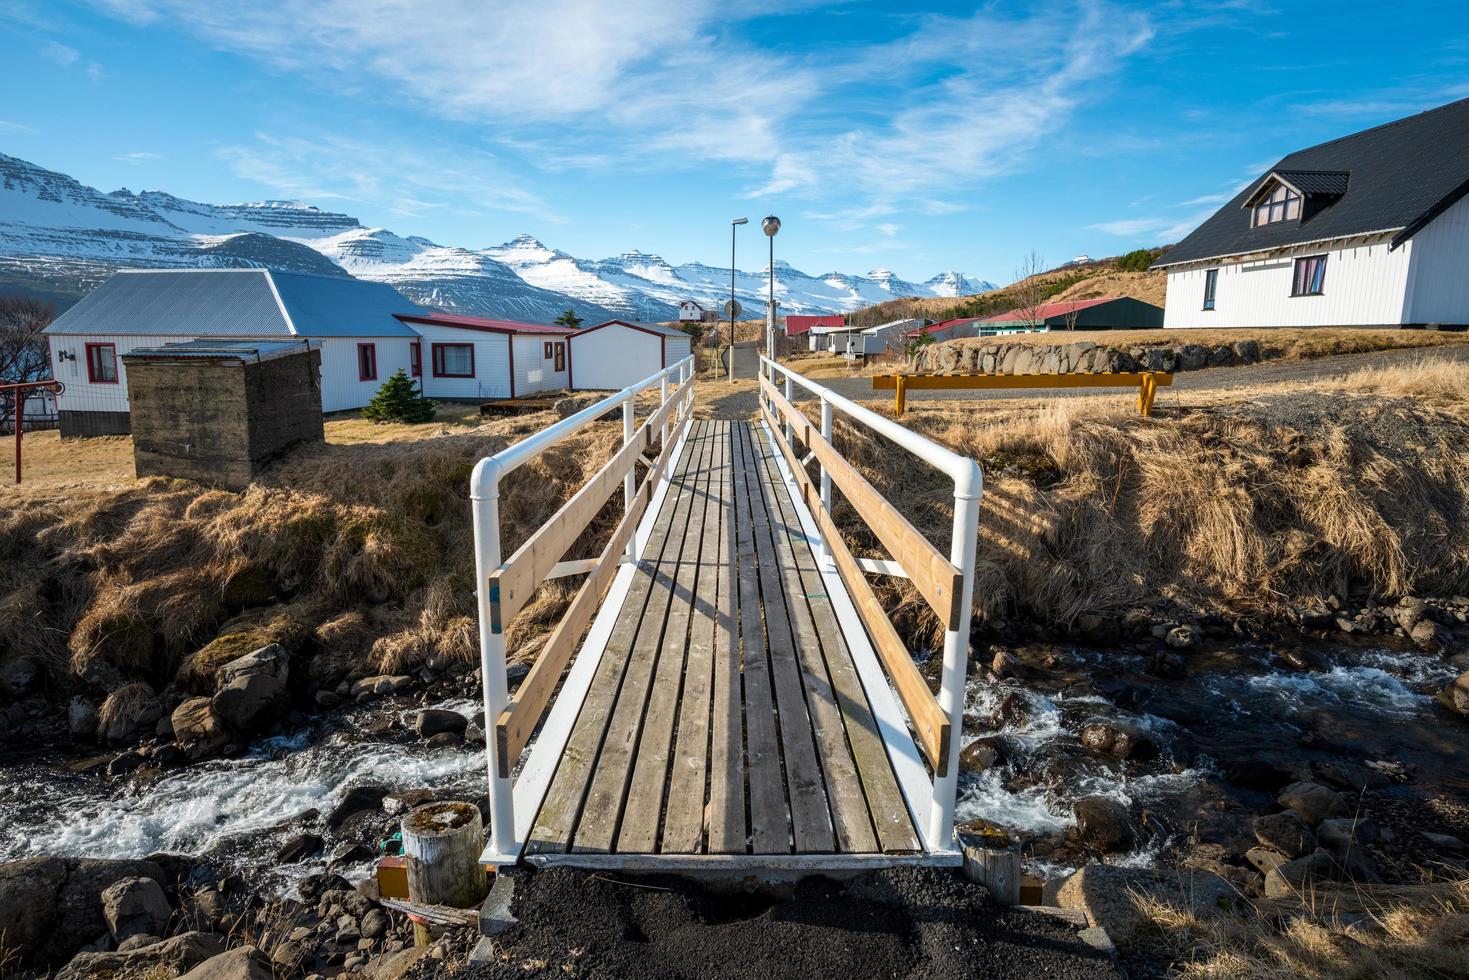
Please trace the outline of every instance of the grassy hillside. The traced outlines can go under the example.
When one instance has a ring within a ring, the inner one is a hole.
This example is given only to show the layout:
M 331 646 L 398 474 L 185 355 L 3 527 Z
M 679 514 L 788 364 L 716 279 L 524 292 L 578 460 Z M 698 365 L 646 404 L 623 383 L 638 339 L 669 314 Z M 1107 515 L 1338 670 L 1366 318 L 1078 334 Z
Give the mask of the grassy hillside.
M 1161 271 L 1149 271 L 1147 267 L 1163 252 L 1162 248 L 1138 250 L 1128 254 L 1050 270 L 1021 282 L 1040 281 L 1044 300 L 1084 299 L 1105 296 L 1127 296 L 1162 306 L 1167 276 Z M 994 290 L 966 297 L 942 298 L 903 298 L 892 300 L 858 311 L 852 315 L 851 322 L 860 327 L 872 326 L 902 318 L 923 317 L 936 321 L 1004 312 L 1017 307 L 1017 283 Z

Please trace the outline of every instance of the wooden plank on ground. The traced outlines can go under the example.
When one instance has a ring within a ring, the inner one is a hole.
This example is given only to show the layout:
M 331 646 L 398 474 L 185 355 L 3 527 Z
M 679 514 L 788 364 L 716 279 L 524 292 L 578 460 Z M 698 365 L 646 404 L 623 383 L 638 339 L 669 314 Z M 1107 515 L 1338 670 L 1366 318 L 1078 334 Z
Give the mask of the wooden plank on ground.
M 693 495 L 681 558 L 673 572 L 673 591 L 661 640 L 651 632 L 639 636 L 638 644 L 650 643 L 657 664 L 641 723 L 635 760 L 629 781 L 616 847 L 620 853 L 651 853 L 656 851 L 673 753 L 674 728 L 679 719 L 687 663 L 689 672 L 697 675 L 700 668 L 694 662 L 699 652 L 690 630 L 698 597 L 704 544 L 709 524 L 711 485 L 719 444 L 717 422 L 706 422 L 702 454 L 703 464 L 693 484 Z M 708 663 L 708 637 L 705 633 L 703 648 L 705 727 L 707 733 Z M 702 768 L 698 790 L 698 812 L 702 818 L 703 783 Z M 706 733 L 699 741 L 701 768 L 707 741 Z M 702 834 L 696 834 L 694 848 Z M 717 533 L 717 510 L 714 519 Z
M 794 450 L 785 440 L 775 416 L 762 407 L 763 416 L 769 425 L 776 445 L 781 450 L 794 474 L 804 501 L 812 513 L 842 579 L 915 731 L 918 743 L 937 772 L 946 772 L 949 761 L 949 721 L 916 666 L 856 561 L 846 546 L 829 514 L 820 505 L 819 492 L 800 464 Z
M 682 495 L 682 486 L 693 463 L 693 443 L 698 423 L 693 424 L 659 512 L 655 518 L 637 571 L 633 578 L 593 680 L 527 841 L 527 853 L 566 852 L 582 809 L 592 769 L 596 762 L 609 717 L 624 675 L 632 640 L 646 604 L 652 580 L 648 570 L 657 564 L 668 543 L 676 501 Z
M 656 567 L 651 569 L 648 601 L 630 643 L 631 652 L 623 680 L 588 787 L 586 801 L 572 841 L 573 852 L 610 853 L 614 849 L 657 662 L 658 650 L 674 593 L 674 576 L 688 547 L 687 536 L 691 511 L 699 495 L 695 487 L 707 464 L 709 422 L 698 423 L 697 438 L 688 448 L 696 460 L 682 482 L 670 529 L 670 541 Z
M 833 851 L 836 843 L 812 721 L 807 708 L 796 644 L 772 529 L 771 504 L 762 478 L 759 452 L 747 425 L 745 435 L 750 447 L 748 459 L 754 537 L 782 751 L 796 853 L 819 853 Z
M 807 599 L 807 586 L 801 575 L 791 541 L 791 523 L 796 517 L 766 441 L 755 432 L 756 455 L 770 512 L 774 551 L 781 573 L 783 590 L 795 640 L 796 654 L 832 816 L 838 850 L 850 853 L 876 852 L 877 844 L 858 770 L 847 744 L 842 713 L 838 706 Z
M 714 854 L 746 851 L 743 743 L 743 719 L 739 655 L 739 632 L 734 563 L 736 559 L 734 518 L 733 443 L 731 423 L 725 423 L 722 437 L 725 454 L 721 492 L 721 530 L 719 540 L 716 616 L 713 643 L 713 702 L 711 724 L 709 812 L 707 822 L 707 850 Z
M 788 492 L 776 494 L 783 518 L 790 533 L 790 544 L 801 587 L 818 639 L 853 760 L 858 769 L 865 802 L 882 851 L 891 853 L 916 852 L 921 846 L 907 806 L 899 788 L 881 734 L 851 656 L 816 559 Z M 768 459 L 773 486 L 784 486 L 772 451 Z
M 910 579 L 948 628 L 957 628 L 962 607 L 962 573 L 849 463 L 798 408 L 784 398 L 775 386 L 762 378 L 761 386 L 773 398 L 779 416 L 791 425 L 793 438 L 807 446 L 883 546 L 907 573 Z
M 754 537 L 753 508 L 762 507 L 751 463 L 752 448 L 748 423 L 736 422 L 731 427 L 731 445 L 733 457 L 732 486 L 735 505 L 737 587 L 745 731 L 745 767 L 749 804 L 749 843 L 755 854 L 790 853 L 792 840 L 790 815 L 782 771 L 767 641 L 761 607 L 759 575 Z M 744 840 L 731 842 L 731 852 L 743 852 Z M 752 509 L 752 488 L 755 492 Z
M 698 568 L 690 612 L 689 644 L 677 725 L 677 738 L 670 768 L 669 786 L 659 850 L 665 853 L 701 853 L 704 840 L 706 805 L 706 786 L 710 760 L 711 704 L 717 623 L 720 612 L 718 586 L 726 553 L 722 545 L 726 524 L 729 453 L 729 422 L 714 422 L 714 450 L 711 463 Z M 725 777 L 723 773 L 715 773 L 716 781 Z

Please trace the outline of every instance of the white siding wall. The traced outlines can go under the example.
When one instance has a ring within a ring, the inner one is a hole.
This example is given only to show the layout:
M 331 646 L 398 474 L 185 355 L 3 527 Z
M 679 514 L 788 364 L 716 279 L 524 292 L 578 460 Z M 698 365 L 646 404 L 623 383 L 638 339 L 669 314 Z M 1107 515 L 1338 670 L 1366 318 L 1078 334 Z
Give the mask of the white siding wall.
M 671 366 L 688 357 L 691 351 L 691 337 L 666 337 L 664 348 L 664 362 L 660 367 Z
M 327 338 L 321 340 L 322 407 L 325 413 L 365 407 L 385 380 L 399 369 L 410 372 L 410 337 L 362 337 L 358 338 Z M 359 380 L 358 343 L 372 343 L 376 346 L 377 379 L 367 381 Z
M 1415 235 L 1406 247 L 1412 248 L 1406 323 L 1469 324 L 1469 198 L 1463 198 Z
M 48 337 L 53 376 L 64 383 L 65 390 L 56 402 L 59 411 L 87 411 L 128 412 L 126 369 L 121 361 L 122 355 L 140 347 L 153 347 L 188 339 L 175 336 L 106 336 L 63 335 Z M 117 357 L 118 384 L 94 384 L 88 381 L 85 346 L 89 343 L 110 343 L 115 345 Z M 63 362 L 58 355 L 65 351 L 73 356 Z
M 509 335 L 500 333 L 415 323 L 414 327 L 422 336 L 422 386 L 426 396 L 433 398 L 474 400 L 508 398 L 512 395 L 511 385 Z M 473 345 L 475 378 L 437 378 L 433 376 L 432 343 L 468 343 Z
M 1373 242 L 1334 248 L 1304 246 L 1270 258 L 1196 265 L 1168 271 L 1165 311 L 1165 328 L 1216 327 L 1289 327 L 1394 325 L 1403 323 L 1410 259 L 1417 246 L 1411 241 L 1389 253 L 1387 236 Z M 1327 254 L 1323 295 L 1292 297 L 1295 257 Z M 1202 310 L 1206 272 L 1211 267 L 1219 270 L 1213 311 Z
M 619 325 L 613 325 L 575 336 L 571 340 L 571 380 L 576 390 L 619 390 L 661 370 L 663 343 L 660 335 Z
M 532 334 L 512 337 L 514 345 L 515 395 L 519 397 L 539 392 L 562 390 L 569 387 L 568 372 L 565 368 L 569 363 L 570 352 L 568 338 Z M 563 370 L 558 373 L 555 369 L 554 353 L 550 358 L 545 356 L 545 347 L 547 343 L 564 345 Z

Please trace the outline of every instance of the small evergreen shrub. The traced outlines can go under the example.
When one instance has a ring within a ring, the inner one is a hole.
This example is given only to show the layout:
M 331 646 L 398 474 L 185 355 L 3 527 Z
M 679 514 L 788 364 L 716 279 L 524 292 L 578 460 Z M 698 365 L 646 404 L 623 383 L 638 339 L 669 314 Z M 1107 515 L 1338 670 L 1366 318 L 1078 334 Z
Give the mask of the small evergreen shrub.
M 402 368 L 384 382 L 377 393 L 363 410 L 363 417 L 377 423 L 393 422 L 422 423 L 433 420 L 435 413 L 434 402 L 422 396 L 415 382 L 411 380 Z

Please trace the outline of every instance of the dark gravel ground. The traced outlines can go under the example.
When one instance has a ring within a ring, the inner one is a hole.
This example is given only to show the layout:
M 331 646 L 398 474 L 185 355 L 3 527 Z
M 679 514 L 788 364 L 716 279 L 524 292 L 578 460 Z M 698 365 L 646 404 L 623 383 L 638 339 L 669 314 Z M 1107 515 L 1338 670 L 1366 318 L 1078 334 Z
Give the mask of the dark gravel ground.
M 584 977 L 695 978 L 900 978 L 1031 977 L 1084 978 L 1120 976 L 1109 958 L 1084 944 L 1069 925 L 1045 915 L 1001 908 L 991 902 L 985 889 L 948 870 L 900 869 L 876 872 L 842 883 L 820 878 L 805 879 L 786 900 L 706 892 L 679 878 L 641 878 L 633 881 L 568 869 L 552 869 L 517 878 L 513 911 L 521 924 L 498 939 L 499 963 L 465 968 L 462 978 Z

